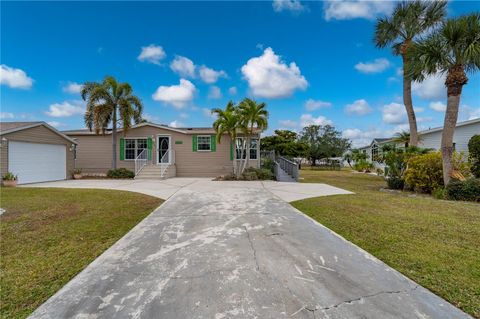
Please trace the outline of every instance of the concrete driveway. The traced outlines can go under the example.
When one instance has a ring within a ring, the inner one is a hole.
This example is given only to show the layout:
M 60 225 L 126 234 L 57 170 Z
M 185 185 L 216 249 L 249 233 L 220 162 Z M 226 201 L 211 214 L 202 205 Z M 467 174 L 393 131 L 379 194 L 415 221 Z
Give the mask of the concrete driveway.
M 260 183 L 213 182 L 206 180 L 196 180 L 178 189 L 167 201 L 103 254 L 32 314 L 33 318 L 303 318 L 469 318 L 463 312 L 400 274 L 375 258 L 299 212 Z

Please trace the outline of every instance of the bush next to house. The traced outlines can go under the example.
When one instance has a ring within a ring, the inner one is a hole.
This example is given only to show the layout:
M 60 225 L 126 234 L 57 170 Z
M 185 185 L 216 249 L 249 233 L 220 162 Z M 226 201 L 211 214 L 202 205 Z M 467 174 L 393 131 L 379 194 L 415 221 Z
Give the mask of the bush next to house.
M 374 165 L 366 160 L 364 159 L 360 159 L 354 164 L 353 169 L 359 172 L 370 172 L 374 169 Z
M 469 178 L 464 181 L 454 180 L 449 183 L 446 188 L 446 195 L 447 199 L 455 200 L 459 200 L 480 202 L 480 179 L 476 178 Z
M 243 172 L 240 179 L 243 180 L 249 181 L 254 180 L 271 180 L 274 178 L 274 174 L 269 169 L 263 168 L 259 168 L 249 167 Z
M 129 170 L 125 168 L 121 168 L 117 169 L 108 170 L 107 177 L 115 179 L 129 179 L 134 178 L 135 175 L 134 172 Z
M 391 189 L 398 190 L 402 190 L 404 187 L 404 180 L 400 177 L 394 176 L 390 176 L 386 178 L 388 188 Z
M 468 145 L 469 153 L 469 158 L 471 165 L 471 171 L 474 176 L 478 178 L 480 178 L 480 135 L 474 135 L 469 141 Z

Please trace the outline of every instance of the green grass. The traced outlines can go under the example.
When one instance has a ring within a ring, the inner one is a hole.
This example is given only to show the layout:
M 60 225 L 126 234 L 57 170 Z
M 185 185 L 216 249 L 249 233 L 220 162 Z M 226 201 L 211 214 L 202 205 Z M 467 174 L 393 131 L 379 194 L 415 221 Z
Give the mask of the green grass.
M 137 193 L 103 190 L 77 189 L 1 188 L 1 207 L 7 210 L 0 218 L 1 243 L 0 276 L 1 297 L 0 313 L 2 318 L 24 318 L 57 291 L 98 256 L 126 233 L 135 225 L 161 204 L 162 200 Z
M 417 196 L 411 193 L 403 194 L 383 192 L 379 189 L 386 186 L 382 178 L 372 175 L 353 173 L 349 171 L 319 171 L 306 169 L 301 171 L 302 182 L 316 182 L 325 183 L 352 191 L 357 194 L 314 198 L 293 202 L 295 207 L 347 239 L 366 250 L 413 280 L 437 294 L 476 318 L 480 318 L 480 204 L 438 200 L 425 196 Z

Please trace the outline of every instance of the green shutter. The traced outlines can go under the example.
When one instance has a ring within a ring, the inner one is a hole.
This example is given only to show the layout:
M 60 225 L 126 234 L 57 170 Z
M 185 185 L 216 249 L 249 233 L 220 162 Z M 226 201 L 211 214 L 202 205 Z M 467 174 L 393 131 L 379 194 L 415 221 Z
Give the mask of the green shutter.
M 124 152 L 125 146 L 125 142 L 124 138 L 120 138 L 120 160 L 122 160 L 122 162 L 125 158 L 125 150 Z
M 147 140 L 148 158 L 148 160 L 152 160 L 152 139 L 150 136 Z
M 213 135 L 211 137 L 210 143 L 211 141 L 211 151 L 214 152 L 216 151 L 216 137 L 217 136 Z
M 192 151 L 195 152 L 197 151 L 197 135 L 193 135 L 192 138 Z
M 234 157 L 234 146 L 233 142 L 230 142 L 230 160 L 233 161 Z

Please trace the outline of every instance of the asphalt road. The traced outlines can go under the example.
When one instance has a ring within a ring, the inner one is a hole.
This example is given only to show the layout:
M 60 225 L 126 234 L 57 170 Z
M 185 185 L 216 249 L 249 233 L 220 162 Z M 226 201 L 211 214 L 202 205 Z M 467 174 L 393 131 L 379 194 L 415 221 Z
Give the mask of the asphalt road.
M 470 318 L 465 313 L 405 277 L 367 253 L 299 212 L 261 184 L 215 182 L 200 180 L 180 189 L 166 202 L 96 260 L 31 315 L 34 318 L 311 318 Z

